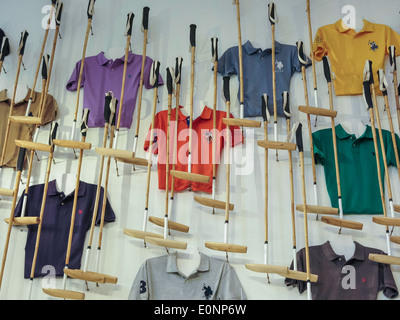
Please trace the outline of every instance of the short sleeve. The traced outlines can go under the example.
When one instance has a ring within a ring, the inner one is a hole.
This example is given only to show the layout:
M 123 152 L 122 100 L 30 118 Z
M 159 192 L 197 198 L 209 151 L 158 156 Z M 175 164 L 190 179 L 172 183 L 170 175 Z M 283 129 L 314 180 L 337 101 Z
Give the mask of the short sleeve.
M 149 285 L 147 269 L 146 267 L 147 263 L 146 261 L 140 268 L 137 274 L 131 287 L 131 289 L 129 295 L 128 300 L 149 300 L 149 294 L 148 289 L 149 291 L 148 285 Z
M 45 106 L 43 110 L 42 118 L 42 122 L 43 124 L 47 124 L 55 120 L 57 116 L 58 110 L 58 106 L 57 102 L 53 96 L 49 95 L 48 94 L 46 98 L 46 102 Z
M 223 76 L 229 76 L 234 74 L 238 74 L 238 71 L 236 67 L 238 58 L 238 53 L 235 52 L 239 50 L 236 46 L 235 48 L 231 48 L 226 51 L 219 59 L 218 64 L 218 73 L 219 73 Z
M 324 165 L 326 157 L 325 146 L 325 142 L 324 142 L 320 131 L 319 131 L 312 133 L 313 141 L 314 153 L 315 163 L 318 164 Z
M 385 136 L 386 144 L 385 142 L 386 148 L 386 152 L 387 164 L 390 166 L 397 166 L 397 164 L 395 150 L 392 136 L 389 131 L 383 131 L 386 133 Z M 396 133 L 395 136 L 397 151 L 398 155 L 400 156 L 399 152 L 400 148 L 400 141 L 399 137 Z
M 314 57 L 317 61 L 321 61 L 324 56 L 328 55 L 329 51 L 329 47 L 328 46 L 322 30 L 323 29 L 319 28 L 314 39 L 313 46 L 313 51 Z
M 303 248 L 297 252 L 296 257 L 297 267 L 297 271 L 302 272 L 306 272 L 305 257 L 305 249 Z M 297 280 L 289 278 L 285 278 L 284 282 L 285 282 L 286 286 L 289 286 L 298 287 L 299 293 L 303 293 L 306 289 L 307 285 L 305 281 Z M 294 261 L 292 261 L 292 262 L 289 269 L 294 270 Z
M 105 214 L 104 218 L 104 222 L 114 222 L 115 220 L 115 214 L 107 197 L 106 201 Z M 97 214 L 96 219 L 96 225 L 100 225 L 101 220 L 101 216 L 104 198 L 104 188 L 102 187 L 100 192 L 100 196 L 99 201 Z M 93 209 L 94 211 L 94 206 Z
M 394 298 L 398 296 L 398 290 L 391 268 L 392 267 L 388 264 L 379 263 L 379 291 L 383 291 L 383 294 L 388 298 Z M 383 252 L 380 254 L 384 254 Z
M 152 89 L 153 87 L 150 83 L 150 78 L 151 68 L 154 61 L 151 58 L 147 57 L 146 56 L 145 63 L 143 79 L 143 82 L 146 89 Z M 161 73 L 161 69 L 158 82 L 159 86 L 163 85 L 164 84 L 163 79 Z
M 389 27 L 387 27 L 386 36 L 386 53 L 389 54 L 389 49 L 391 46 L 395 46 L 396 48 L 396 56 L 399 56 L 400 54 L 400 35 L 391 28 Z
M 69 91 L 73 91 L 77 90 L 79 79 L 81 64 L 81 60 L 77 62 L 73 71 L 67 83 L 66 88 Z M 85 79 L 85 65 L 84 65 L 81 82 L 81 89 L 84 85 Z
M 218 290 L 217 297 L 218 300 L 247 300 L 247 297 L 244 291 L 235 271 L 232 266 L 226 264 L 225 268 L 224 266 L 225 271 L 222 276 Z

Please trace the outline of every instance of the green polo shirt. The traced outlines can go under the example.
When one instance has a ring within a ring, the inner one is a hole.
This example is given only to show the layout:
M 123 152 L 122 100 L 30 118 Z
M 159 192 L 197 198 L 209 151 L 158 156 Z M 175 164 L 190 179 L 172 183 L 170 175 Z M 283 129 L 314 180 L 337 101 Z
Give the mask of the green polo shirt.
M 374 145 L 372 130 L 370 126 L 366 126 L 364 134 L 358 138 L 353 134 L 348 134 L 341 125 L 337 125 L 336 130 L 338 155 L 343 209 L 343 214 L 383 214 L 382 202 L 381 202 Z M 332 129 L 323 129 L 313 133 L 313 139 L 315 159 L 316 164 L 320 164 L 324 166 L 324 170 L 327 190 L 330 198 L 332 207 L 338 208 L 338 198 L 335 163 L 332 135 Z M 396 166 L 396 160 L 390 131 L 382 130 L 388 165 L 389 166 Z M 381 177 L 383 186 L 385 181 L 385 173 L 378 130 L 376 129 L 380 157 Z M 400 147 L 400 139 L 396 134 L 396 142 L 399 149 Z

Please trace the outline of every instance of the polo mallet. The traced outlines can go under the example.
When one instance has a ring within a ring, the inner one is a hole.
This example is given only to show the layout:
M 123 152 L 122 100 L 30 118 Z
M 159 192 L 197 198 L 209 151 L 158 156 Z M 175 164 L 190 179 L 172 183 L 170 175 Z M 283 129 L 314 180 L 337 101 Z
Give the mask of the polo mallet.
M 400 163 L 397 144 L 396 141 L 396 135 L 394 129 L 393 122 L 388 96 L 388 86 L 384 71 L 385 70 L 381 69 L 378 72 L 378 76 L 380 83 L 380 89 L 384 98 L 384 103 L 387 114 L 390 130 L 393 145 L 395 156 L 396 161 L 396 165 L 398 172 L 399 178 L 400 180 Z M 392 217 L 394 216 L 393 211 L 399 212 L 400 210 L 400 206 L 398 205 L 393 205 Z
M 215 208 L 219 209 L 224 210 L 226 205 L 225 202 L 221 201 L 215 199 L 216 175 L 216 146 L 217 128 L 216 122 L 217 100 L 217 91 L 218 63 L 218 38 L 215 37 L 211 39 L 212 47 L 212 54 L 214 62 L 214 90 L 213 113 L 213 130 L 212 151 L 213 170 L 212 191 L 212 199 L 207 198 L 203 197 L 194 197 L 195 201 L 205 206 L 211 207 L 213 210 L 213 214 L 215 214 Z M 233 211 L 234 209 L 234 205 L 230 203 L 230 210 Z
M 226 125 L 226 133 L 225 137 L 226 149 L 226 196 L 225 211 L 224 234 L 224 243 L 216 242 L 205 242 L 205 246 L 210 249 L 225 252 L 227 261 L 228 259 L 228 252 L 241 253 L 247 253 L 247 246 L 231 244 L 228 243 L 228 231 L 229 223 L 230 207 L 229 208 L 230 199 L 230 147 L 232 140 L 230 132 L 230 128 L 229 121 L 227 124 L 224 117 L 224 122 Z M 227 76 L 223 78 L 223 89 L 224 99 L 226 103 L 226 116 L 229 120 L 230 116 L 230 77 Z
M 100 273 L 99 272 L 100 255 L 101 251 L 105 216 L 107 201 L 107 197 L 109 177 L 111 162 L 111 157 L 108 156 L 107 162 L 103 194 L 99 232 L 95 267 L 96 266 L 95 272 L 88 271 L 88 262 L 87 260 L 88 256 L 86 256 L 84 268 L 83 270 L 66 268 L 64 271 L 66 275 L 74 279 L 85 280 L 87 289 L 88 291 L 87 281 L 94 282 L 98 285 L 100 283 L 109 283 L 116 284 L 118 279 L 116 277 Z M 108 134 L 109 127 L 111 127 L 110 132 L 109 148 L 112 148 L 113 141 L 115 130 L 115 115 L 118 102 L 111 94 L 106 96 L 106 104 L 104 113 L 106 124 L 105 130 Z M 95 208 L 93 214 L 92 221 L 91 236 L 88 247 L 92 245 L 92 233 L 97 216 L 99 201 L 99 197 L 97 197 L 101 189 L 101 183 L 99 183 L 97 190 Z M 104 162 L 104 157 L 102 154 L 101 167 L 99 175 L 99 181 L 102 180 L 102 174 Z M 104 135 L 107 139 L 106 132 Z
M 121 118 L 123 106 L 124 99 L 127 70 L 128 60 L 131 42 L 132 30 L 133 24 L 133 20 L 135 16 L 132 12 L 129 12 L 127 16 L 126 30 L 125 35 L 127 37 L 125 51 L 124 64 L 122 80 L 121 92 L 119 108 L 118 113 L 117 122 L 115 132 L 115 137 L 113 147 L 115 150 L 118 143 L 118 141 Z M 118 165 L 117 167 L 117 175 L 118 173 Z
M 36 151 L 37 150 L 33 149 L 31 150 L 30 151 L 30 157 L 28 171 L 26 183 L 25 188 L 25 192 L 23 196 L 23 202 L 22 206 L 21 215 L 23 217 L 25 216 L 26 206 L 27 201 L 29 192 L 30 181 L 32 172 L 34 155 Z M 47 66 L 48 60 L 48 56 L 43 58 L 42 71 L 42 75 L 44 86 L 47 81 L 48 77 L 48 71 Z M 25 123 L 29 123 L 29 120 L 34 117 L 24 117 L 22 118 L 27 118 Z M 35 140 L 35 138 L 33 142 L 37 142 Z M 43 98 L 43 94 L 41 98 Z M 10 119 L 12 118 L 14 117 L 10 117 Z M 21 122 L 19 123 L 22 123 L 22 119 Z
M 180 99 L 180 91 L 182 70 L 182 66 L 183 58 L 179 57 L 176 58 L 175 71 L 171 68 L 170 71 L 175 73 L 171 73 L 171 78 L 172 76 L 176 87 L 175 92 L 176 99 L 175 118 L 174 136 L 173 149 L 173 156 L 172 171 L 175 171 L 176 167 L 177 160 L 178 146 L 178 131 L 179 121 Z M 171 193 L 169 205 L 169 216 L 171 216 L 173 205 L 175 193 L 175 177 L 172 176 L 171 181 Z
M 372 91 L 374 91 L 374 83 L 372 69 L 372 62 L 369 60 L 367 60 L 365 65 L 363 79 L 363 93 L 364 99 L 370 114 L 371 130 L 372 130 L 374 145 L 377 168 L 377 173 L 381 199 L 384 217 L 385 219 L 380 218 L 377 220 L 375 220 L 375 216 L 372 220 L 376 223 L 380 222 L 382 220 L 383 225 L 387 217 L 387 210 L 385 200 L 384 189 L 383 182 L 381 178 L 381 170 L 379 150 L 378 144 L 378 140 L 375 127 L 374 102 L 372 96 Z M 391 251 L 389 233 L 389 229 L 386 224 L 386 236 L 388 251 L 388 255 L 391 255 Z M 381 153 L 384 153 L 383 149 Z
M 372 61 L 368 60 L 367 59 L 364 70 L 363 94 L 365 102 L 370 113 L 371 121 L 371 127 L 373 134 L 375 153 L 376 154 L 377 170 L 378 179 L 384 216 L 385 217 L 373 217 L 372 220 L 375 223 L 386 226 L 387 255 L 373 254 L 369 254 L 369 259 L 380 263 L 391 264 L 400 264 L 400 258 L 392 257 L 390 237 L 389 225 L 395 226 L 398 222 L 399 219 L 392 218 L 388 218 L 383 187 L 383 183 L 381 177 L 381 173 L 379 151 L 375 125 L 374 107 L 376 109 L 374 94 L 374 82 L 372 70 Z M 381 153 L 384 154 L 384 148 Z
M 211 177 L 204 175 L 196 174 L 192 173 L 192 136 L 193 114 L 193 101 L 194 93 L 195 71 L 195 66 L 196 44 L 196 30 L 197 26 L 191 23 L 190 28 L 190 40 L 191 62 L 191 77 L 190 100 L 189 130 L 188 155 L 188 172 L 178 171 L 172 169 L 170 173 L 172 177 L 189 181 L 194 182 L 205 183 L 209 183 Z M 191 187 L 188 188 L 191 190 Z
M 64 270 L 69 269 L 69 263 L 72 245 L 73 234 L 75 222 L 75 217 L 77 205 L 79 188 L 80 182 L 80 177 L 82 165 L 83 155 L 84 150 L 90 150 L 92 144 L 85 142 L 88 129 L 87 122 L 90 110 L 88 109 L 84 109 L 83 116 L 81 124 L 81 132 L 82 138 L 80 142 L 69 140 L 54 140 L 54 145 L 61 147 L 75 149 L 79 149 L 79 159 L 76 177 L 76 181 L 71 219 L 65 262 L 65 266 Z M 84 300 L 85 294 L 79 292 L 71 291 L 66 290 L 67 279 L 68 277 L 64 271 L 63 283 L 63 289 L 58 289 L 42 288 L 43 292 L 50 296 L 62 298 L 66 299 L 79 300 Z
M 297 271 L 296 253 L 297 249 L 296 231 L 295 214 L 294 184 L 293 177 L 293 160 L 292 153 L 289 149 L 288 151 L 290 186 L 291 209 L 292 229 L 293 256 L 294 262 L 294 270 Z M 283 111 L 286 119 L 287 127 L 287 134 L 288 138 L 286 142 L 290 142 L 292 139 L 291 135 L 297 130 L 298 124 L 295 124 L 292 129 L 292 120 L 293 115 L 290 106 L 290 96 L 289 92 L 285 91 L 282 93 L 283 105 Z
M 378 128 L 380 143 L 382 151 L 382 158 L 384 163 L 386 182 L 387 180 L 387 186 L 389 202 L 390 213 L 392 218 L 394 218 L 395 207 L 399 208 L 399 205 L 394 205 L 392 194 L 392 190 L 391 185 L 387 159 L 383 137 L 378 103 L 377 102 L 376 95 L 373 94 L 374 103 L 376 107 L 375 108 L 375 112 Z M 387 111 L 390 129 L 391 136 L 396 160 L 396 165 L 398 170 L 400 169 L 399 164 L 399 158 L 397 144 L 392 121 L 390 107 L 387 94 L 387 82 L 384 74 L 384 70 L 380 69 L 377 73 L 381 91 L 384 98 L 385 110 Z M 400 172 L 397 173 L 400 175 Z
M 152 157 L 154 141 L 155 138 L 154 131 L 155 120 L 157 108 L 158 94 L 159 86 L 158 81 L 154 81 L 154 94 L 152 115 L 152 119 L 150 131 L 149 144 L 149 157 L 147 167 L 147 177 L 146 196 L 142 230 L 137 230 L 125 228 L 123 231 L 125 234 L 131 237 L 140 239 L 145 240 L 146 236 L 163 238 L 163 235 L 147 232 L 147 223 L 149 216 L 148 214 L 149 208 L 150 186 L 152 166 Z M 154 74 L 153 80 L 159 78 L 160 65 L 160 61 L 153 61 L 152 69 Z M 146 243 L 144 240 L 144 246 L 146 247 Z
M 88 42 L 89 35 L 92 30 L 92 20 L 93 20 L 95 0 L 89 0 L 87 12 L 88 19 L 86 33 L 84 43 L 82 56 L 79 75 L 78 79 L 76 103 L 74 116 L 71 134 L 70 140 L 73 141 L 75 140 L 75 133 L 79 107 L 81 86 L 83 71 L 85 63 L 86 53 Z M 73 149 L 75 157 L 76 159 L 76 153 Z M 92 34 L 93 36 L 93 31 Z
M 299 153 L 301 169 L 302 185 L 303 197 L 303 201 L 302 210 L 304 214 L 304 224 L 305 246 L 306 268 L 306 272 L 307 276 L 306 278 L 307 288 L 307 292 L 308 300 L 312 300 L 312 296 L 311 287 L 312 277 L 310 267 L 309 245 L 308 232 L 308 208 L 306 196 L 305 170 L 304 161 L 304 151 L 302 133 L 302 124 L 300 123 L 297 129 L 296 136 L 296 140 L 297 146 Z
M 56 0 L 52 0 L 52 4 L 47 25 L 45 32 L 41 50 L 38 61 L 34 80 L 33 85 L 31 89 L 31 92 L 26 111 L 25 116 L 29 116 L 31 106 L 36 87 L 38 75 L 39 75 L 40 67 L 42 58 L 50 29 L 50 25 L 53 18 L 53 16 L 55 12 L 55 8 L 58 1 Z
M 284 266 L 268 265 L 268 247 L 269 243 L 268 238 L 268 230 L 269 226 L 268 221 L 268 151 L 270 148 L 278 150 L 287 150 L 289 153 L 289 159 L 290 161 L 289 166 L 291 185 L 291 203 L 293 224 L 294 226 L 294 202 L 293 181 L 293 177 L 291 157 L 291 152 L 296 150 L 296 144 L 289 142 L 291 140 L 290 117 L 291 117 L 289 105 L 289 96 L 288 92 L 283 92 L 283 104 L 285 116 L 287 117 L 289 127 L 288 128 L 288 138 L 286 142 L 269 141 L 267 129 L 270 116 L 268 110 L 268 97 L 265 93 L 262 98 L 262 112 L 264 120 L 264 140 L 258 141 L 258 146 L 259 146 L 265 149 L 265 197 L 265 231 L 264 254 L 264 264 L 246 264 L 246 268 L 255 272 L 262 273 L 267 273 L 268 284 L 269 282 L 269 273 L 274 273 L 283 277 L 301 280 L 307 280 L 307 274 L 302 272 L 297 272 L 297 264 L 294 270 L 290 270 L 288 267 Z M 293 243 L 294 257 L 296 253 L 295 228 L 293 227 L 294 238 Z M 315 277 L 312 279 L 316 281 Z M 297 124 L 294 128 L 297 128 Z
M 271 24 L 272 51 L 271 55 L 272 65 L 272 74 L 273 96 L 274 119 L 274 131 L 275 141 L 278 141 L 278 131 L 277 124 L 278 126 L 277 109 L 277 104 L 276 81 L 276 68 L 275 37 L 275 30 L 276 24 L 278 20 L 275 3 L 271 1 L 268 5 L 269 20 Z M 276 159 L 278 162 L 278 150 L 276 150 Z
M 289 164 L 291 187 L 291 206 L 293 226 L 293 259 L 294 269 L 292 270 L 285 266 L 269 265 L 265 262 L 265 264 L 246 264 L 246 268 L 252 271 L 260 273 L 274 273 L 286 278 L 288 278 L 303 281 L 307 281 L 308 277 L 307 273 L 298 271 L 297 272 L 296 250 L 296 232 L 295 228 L 294 205 L 293 178 L 292 160 L 292 148 L 287 148 L 289 153 Z M 283 92 L 283 108 L 285 116 L 287 121 L 288 127 L 287 129 L 288 135 L 286 143 L 291 143 L 293 133 L 297 132 L 299 124 L 297 124 L 291 129 L 290 120 L 292 116 L 290 109 L 289 102 L 289 92 Z M 311 274 L 310 273 L 309 278 L 311 282 L 317 282 L 319 276 Z M 267 108 L 264 114 L 269 116 Z M 263 102 L 266 108 L 267 104 L 268 103 Z M 266 182 L 267 187 L 268 182 Z M 289 147 L 289 144 L 286 146 Z
M 155 217 L 149 217 L 149 221 L 164 227 L 164 237 L 160 238 L 156 237 L 156 238 L 146 236 L 145 241 L 154 245 L 165 247 L 168 252 L 168 248 L 173 248 L 177 249 L 186 250 L 188 243 L 179 241 L 168 239 L 169 230 L 171 229 L 186 233 L 189 231 L 189 227 L 185 226 L 169 220 L 169 202 L 170 168 L 170 163 L 169 159 L 170 155 L 170 148 L 171 110 L 172 106 L 173 84 L 173 73 L 172 68 L 167 68 L 167 79 L 168 101 L 168 126 L 166 136 L 166 186 L 165 209 L 165 214 L 164 219 L 160 219 Z
M 231 121 L 230 125 L 237 125 L 242 127 L 246 127 L 261 128 L 261 123 L 260 121 L 244 119 L 244 79 L 243 56 L 243 48 L 242 43 L 241 26 L 240 9 L 240 5 L 239 0 L 233 0 L 233 4 L 236 5 L 237 17 L 238 40 L 239 62 L 239 92 L 240 102 L 239 100 L 240 106 L 240 114 L 239 119 L 234 119 L 232 118 L 228 121 Z
M 305 103 L 305 107 L 303 110 L 303 106 L 299 106 L 299 111 L 303 111 L 307 111 L 309 106 L 308 90 L 305 66 L 307 62 L 307 58 L 304 52 L 304 47 L 302 41 L 296 42 L 298 54 L 298 58 L 301 64 L 303 84 L 304 89 Z M 314 195 L 315 201 L 315 205 L 319 205 L 317 185 L 316 168 L 315 163 L 314 150 L 312 133 L 311 118 L 310 113 L 306 112 L 307 118 L 308 129 L 310 142 L 311 154 L 311 160 L 312 166 Z
M 20 147 L 19 154 L 17 164 L 17 174 L 15 179 L 15 183 L 14 190 L 10 190 L 13 198 L 12 200 L 12 204 L 10 212 L 10 217 L 8 222 L 8 226 L 6 239 L 5 246 L 3 252 L 3 256 L 1 269 L 0 276 L 0 289 L 1 287 L 3 277 L 7 254 L 10 240 L 11 232 L 14 220 L 14 214 L 19 191 L 19 187 L 22 171 L 24 166 L 26 149 Z
M 10 117 L 12 116 L 15 103 L 16 94 L 18 85 L 21 67 L 23 57 L 25 50 L 27 38 L 29 34 L 27 31 L 25 31 L 21 33 L 20 43 L 19 41 L 19 43 L 18 62 L 16 76 L 14 84 L 13 93 L 10 109 L 6 132 L 5 131 L 5 136 L 3 144 L 2 156 L 1 157 L 0 165 L 4 165 L 5 154 L 8 141 L 9 133 L 11 124 Z
M 304 90 L 305 100 L 305 106 L 299 106 L 298 109 L 301 112 L 306 114 L 307 116 L 309 139 L 310 139 L 311 157 L 313 176 L 314 195 L 316 203 L 315 205 L 307 205 L 307 210 L 308 214 L 316 214 L 318 219 L 318 215 L 322 214 L 325 215 L 338 215 L 339 211 L 337 208 L 326 207 L 324 206 L 320 206 L 318 202 L 317 183 L 315 168 L 315 162 L 313 145 L 312 128 L 310 119 L 310 115 L 329 117 L 333 118 L 337 116 L 337 112 L 323 108 L 311 107 L 309 105 L 307 84 L 305 68 L 305 64 L 307 60 L 305 55 L 302 41 L 299 41 L 296 43 L 298 51 L 298 58 L 302 65 L 302 73 Z M 302 207 L 303 206 L 299 205 L 295 207 L 297 211 L 302 211 Z
M 41 232 L 42 228 L 42 224 L 44 213 L 47 196 L 48 186 L 50 175 L 53 158 L 54 148 L 54 140 L 56 136 L 58 127 L 58 123 L 54 123 L 56 124 L 52 124 L 49 136 L 49 141 L 48 145 L 33 142 L 21 141 L 16 141 L 16 144 L 22 147 L 28 147 L 33 150 L 38 150 L 50 153 L 49 154 L 47 165 L 45 180 L 44 189 L 42 198 L 41 207 L 38 219 L 35 223 L 29 221 L 30 217 L 18 218 L 20 223 L 22 225 L 34 224 L 38 224 L 34 253 L 31 268 L 30 279 L 29 300 L 31 296 L 36 263 L 40 241 Z M 14 225 L 17 219 L 17 218 L 14 218 Z
M 268 236 L 269 234 L 268 203 L 268 148 L 263 149 L 265 153 L 264 160 L 264 176 L 265 174 L 264 183 L 264 193 L 265 191 L 264 200 L 264 215 L 265 229 L 264 252 L 264 265 L 267 265 L 269 260 L 268 257 Z M 264 141 L 267 142 L 268 140 L 268 124 L 270 120 L 270 114 L 268 108 L 268 95 L 264 94 L 261 98 L 262 112 L 264 123 Z M 247 268 L 251 270 L 255 270 L 255 265 L 246 265 L 246 269 Z M 268 283 L 270 282 L 269 277 L 269 272 L 267 272 Z
M 353 221 L 348 221 L 343 218 L 343 211 L 342 198 L 340 178 L 340 172 L 338 156 L 337 143 L 336 135 L 335 122 L 334 117 L 330 117 L 331 119 L 332 138 L 335 162 L 335 166 L 337 189 L 338 200 L 339 214 L 340 218 L 332 217 L 324 217 L 320 220 L 328 224 L 333 225 L 340 227 L 339 232 L 340 234 L 342 228 L 347 228 L 357 230 L 363 230 L 363 224 Z M 326 80 L 327 80 L 329 97 L 330 111 L 334 111 L 333 104 L 333 90 L 331 74 L 328 58 L 325 55 L 323 58 L 324 72 Z
M 137 149 L 137 144 L 139 136 L 140 126 L 141 115 L 142 101 L 143 90 L 144 78 L 144 72 L 147 48 L 148 38 L 149 16 L 150 7 L 145 7 L 143 8 L 142 29 L 143 34 L 144 32 L 143 49 L 142 60 L 141 73 L 139 91 L 138 103 L 137 110 L 137 114 L 136 131 L 133 146 L 133 151 L 136 155 Z
M 93 211 L 89 239 L 86 251 L 83 270 L 79 270 L 67 269 L 65 271 L 67 274 L 69 276 L 76 279 L 82 279 L 86 281 L 87 291 L 88 289 L 87 281 L 91 281 L 101 283 L 105 283 L 105 276 L 88 272 L 88 267 L 91 251 L 95 226 L 96 219 L 99 207 L 99 203 L 101 192 L 102 187 L 101 186 L 103 178 L 103 172 L 105 156 L 103 154 L 101 157 L 100 168 L 98 176 L 98 181 L 96 193 L 95 203 Z M 103 148 L 105 148 L 107 144 L 107 140 L 109 132 L 109 126 L 115 122 L 115 113 L 117 101 L 114 97 L 112 92 L 107 92 L 105 98 L 104 115 L 105 123 L 103 139 Z
M 33 124 L 35 125 L 34 133 L 33 137 L 33 141 L 36 142 L 40 129 L 40 127 L 43 123 L 43 111 L 46 106 L 47 99 L 52 72 L 54 61 L 56 49 L 57 41 L 59 37 L 60 33 L 60 29 L 62 13 L 63 9 L 63 2 L 57 2 L 56 12 L 55 17 L 56 28 L 54 36 L 53 44 L 50 62 L 45 64 L 46 66 L 43 65 L 42 70 L 42 79 L 46 77 L 45 87 L 42 91 L 42 99 L 39 111 L 37 118 L 27 117 L 29 118 L 22 118 L 13 117 L 15 120 L 15 122 L 19 122 Z M 47 72 L 47 75 L 45 76 L 44 72 Z M 44 70 L 45 66 L 47 70 Z
M 10 53 L 10 47 L 9 40 L 2 29 L 0 29 L 0 75 L 3 68 L 5 72 L 5 70 L 3 65 L 4 63 L 5 57 L 9 55 Z
M 124 64 L 122 82 L 121 93 L 119 105 L 118 116 L 116 120 L 115 136 L 114 138 L 112 147 L 108 148 L 108 150 L 115 150 L 118 154 L 117 146 L 121 121 L 124 98 L 126 87 L 126 81 L 128 60 L 131 42 L 132 31 L 134 15 L 131 11 L 127 16 L 126 31 L 125 35 L 127 36 L 126 46 L 125 51 Z M 133 150 L 126 158 L 123 154 L 120 158 L 116 153 L 114 156 L 116 166 L 117 176 L 119 176 L 118 163 L 119 162 L 127 163 L 135 165 L 136 164 L 144 166 L 147 166 L 148 163 L 146 159 L 135 158 L 135 154 Z M 120 151 L 124 154 L 126 152 Z M 110 153 L 108 156 L 112 156 Z
M 311 155 L 311 161 L 313 177 L 313 181 L 315 205 L 319 205 L 318 196 L 317 181 L 317 177 L 315 165 L 314 148 L 312 133 L 311 118 L 311 114 L 319 113 L 319 110 L 316 108 L 311 108 L 308 100 L 308 92 L 306 70 L 305 66 L 307 62 L 307 58 L 304 52 L 303 40 L 296 43 L 297 47 L 297 55 L 301 64 L 301 69 L 303 80 L 305 106 L 300 106 L 298 111 L 306 113 L 307 117 L 308 133 L 310 141 Z
M 315 59 L 313 53 L 313 35 L 311 23 L 311 17 L 310 0 L 306 0 L 307 10 L 306 8 L 307 13 L 308 27 L 309 35 L 310 49 L 310 53 L 312 65 L 313 78 L 314 86 L 314 91 L 315 107 L 318 107 L 318 94 L 317 81 L 316 70 Z M 315 119 L 315 128 L 317 124 L 318 114 Z
M 400 128 L 400 102 L 399 97 L 400 91 L 400 87 L 398 83 L 397 63 L 396 60 L 396 47 L 392 45 L 389 49 L 389 59 L 391 67 L 391 71 L 393 75 L 393 79 L 394 93 L 396 106 L 397 116 L 399 128 Z

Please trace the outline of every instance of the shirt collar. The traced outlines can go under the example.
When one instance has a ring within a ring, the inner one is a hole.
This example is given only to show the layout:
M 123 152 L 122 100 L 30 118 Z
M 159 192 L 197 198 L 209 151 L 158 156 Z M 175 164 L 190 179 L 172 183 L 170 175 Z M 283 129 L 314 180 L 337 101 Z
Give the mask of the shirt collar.
M 7 93 L 7 89 L 5 89 L 0 92 L 0 102 L 4 102 L 7 101 L 10 103 L 11 103 L 11 99 L 8 97 Z M 17 100 L 15 103 L 17 105 L 24 102 L 28 102 L 30 97 L 31 91 L 31 89 L 28 89 L 27 93 L 24 99 L 18 102 Z M 36 100 L 37 94 L 35 91 L 32 97 L 32 102 L 33 104 Z
M 181 110 L 181 109 L 185 108 L 184 107 L 180 105 L 179 107 L 178 118 L 181 121 L 186 121 L 187 117 L 188 116 L 185 116 Z M 174 120 L 175 120 L 176 108 L 176 107 L 171 110 L 172 117 L 170 118 Z
M 56 180 L 52 180 L 54 181 L 49 182 L 48 189 L 48 195 L 51 196 L 57 196 L 62 193 L 60 192 L 62 191 L 58 191 L 57 187 Z M 78 197 L 84 196 L 86 192 L 86 183 L 85 183 L 81 181 L 80 182 L 79 184 Z
M 351 134 L 347 133 L 343 127 L 340 124 L 335 127 L 336 135 L 340 140 L 346 139 L 352 136 Z M 365 138 L 369 139 L 373 139 L 373 136 L 371 126 L 367 125 L 366 126 L 365 130 L 363 134 L 359 139 Z
M 97 58 L 97 63 L 98 61 L 99 65 L 105 65 L 110 61 L 112 61 L 112 59 L 107 59 L 104 52 L 103 51 L 99 53 L 96 58 Z M 129 62 L 130 64 L 134 57 L 134 54 L 131 52 L 129 52 L 128 57 L 128 64 Z M 115 59 L 117 60 L 121 60 L 123 63 L 125 59 L 125 55 L 124 55 L 120 58 Z
M 350 30 L 354 30 L 355 29 L 350 29 L 350 27 L 345 24 L 342 19 L 339 19 L 335 24 L 335 25 L 339 32 L 344 33 Z M 372 23 L 364 19 L 363 18 L 364 25 L 362 29 L 359 33 L 368 32 L 372 32 L 374 31 L 374 27 Z
M 260 50 L 259 48 L 255 48 L 251 43 L 252 42 L 248 41 L 243 46 L 246 52 L 250 55 L 254 54 L 255 53 Z M 275 41 L 275 53 L 280 53 L 281 49 L 281 45 L 279 42 Z M 266 49 L 267 54 L 272 52 L 272 49 L 270 48 L 268 49 Z
M 177 256 L 175 251 L 174 253 L 172 253 L 168 254 L 166 272 L 169 273 L 179 273 L 179 270 L 177 266 Z M 197 266 L 197 271 L 200 272 L 205 272 L 209 271 L 210 267 L 210 261 L 209 257 L 199 252 L 200 256 L 200 262 L 198 268 Z
M 206 106 L 205 106 L 203 110 L 201 116 L 200 114 L 201 119 L 207 120 L 211 119 L 213 114 L 213 110 L 210 108 Z
M 335 253 L 332 248 L 329 241 L 326 241 L 322 246 L 322 250 L 324 254 L 329 261 L 333 261 L 341 257 L 341 256 Z M 353 259 L 363 261 L 366 259 L 365 255 L 364 248 L 362 245 L 355 241 L 354 240 L 355 247 L 355 251 L 353 257 L 350 259 Z

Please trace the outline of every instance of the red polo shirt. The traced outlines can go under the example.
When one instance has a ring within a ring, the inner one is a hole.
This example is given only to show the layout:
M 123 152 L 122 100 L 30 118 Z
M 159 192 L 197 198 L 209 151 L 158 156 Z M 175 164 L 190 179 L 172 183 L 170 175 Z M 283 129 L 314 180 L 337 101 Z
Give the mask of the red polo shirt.
M 221 158 L 225 142 L 226 130 L 226 126 L 222 121 L 226 116 L 226 112 L 216 110 L 216 133 L 213 133 L 213 110 L 205 106 L 202 113 L 197 119 L 193 120 L 192 129 L 192 173 L 210 176 L 210 183 L 197 183 L 175 178 L 175 184 L 174 191 L 178 192 L 186 190 L 191 186 L 192 190 L 201 192 L 212 193 L 213 166 L 212 155 L 213 139 L 215 139 L 216 145 L 216 161 L 217 169 Z M 153 153 L 158 155 L 158 163 L 157 165 L 159 190 L 166 190 L 166 134 L 168 126 L 168 110 L 162 110 L 155 116 Z M 178 138 L 177 151 L 175 154 L 176 161 L 175 170 L 179 171 L 188 172 L 189 129 L 189 118 L 179 110 L 178 119 Z M 170 155 L 169 162 L 171 171 L 174 160 L 174 151 L 176 120 L 176 108 L 171 110 L 170 137 Z M 233 147 L 243 142 L 243 138 L 241 128 L 237 126 L 230 126 L 232 141 L 231 146 Z M 145 151 L 149 151 L 151 126 L 144 145 Z M 169 186 L 171 190 L 171 185 L 172 177 L 170 177 Z M 180 110 L 184 107 L 180 106 Z

